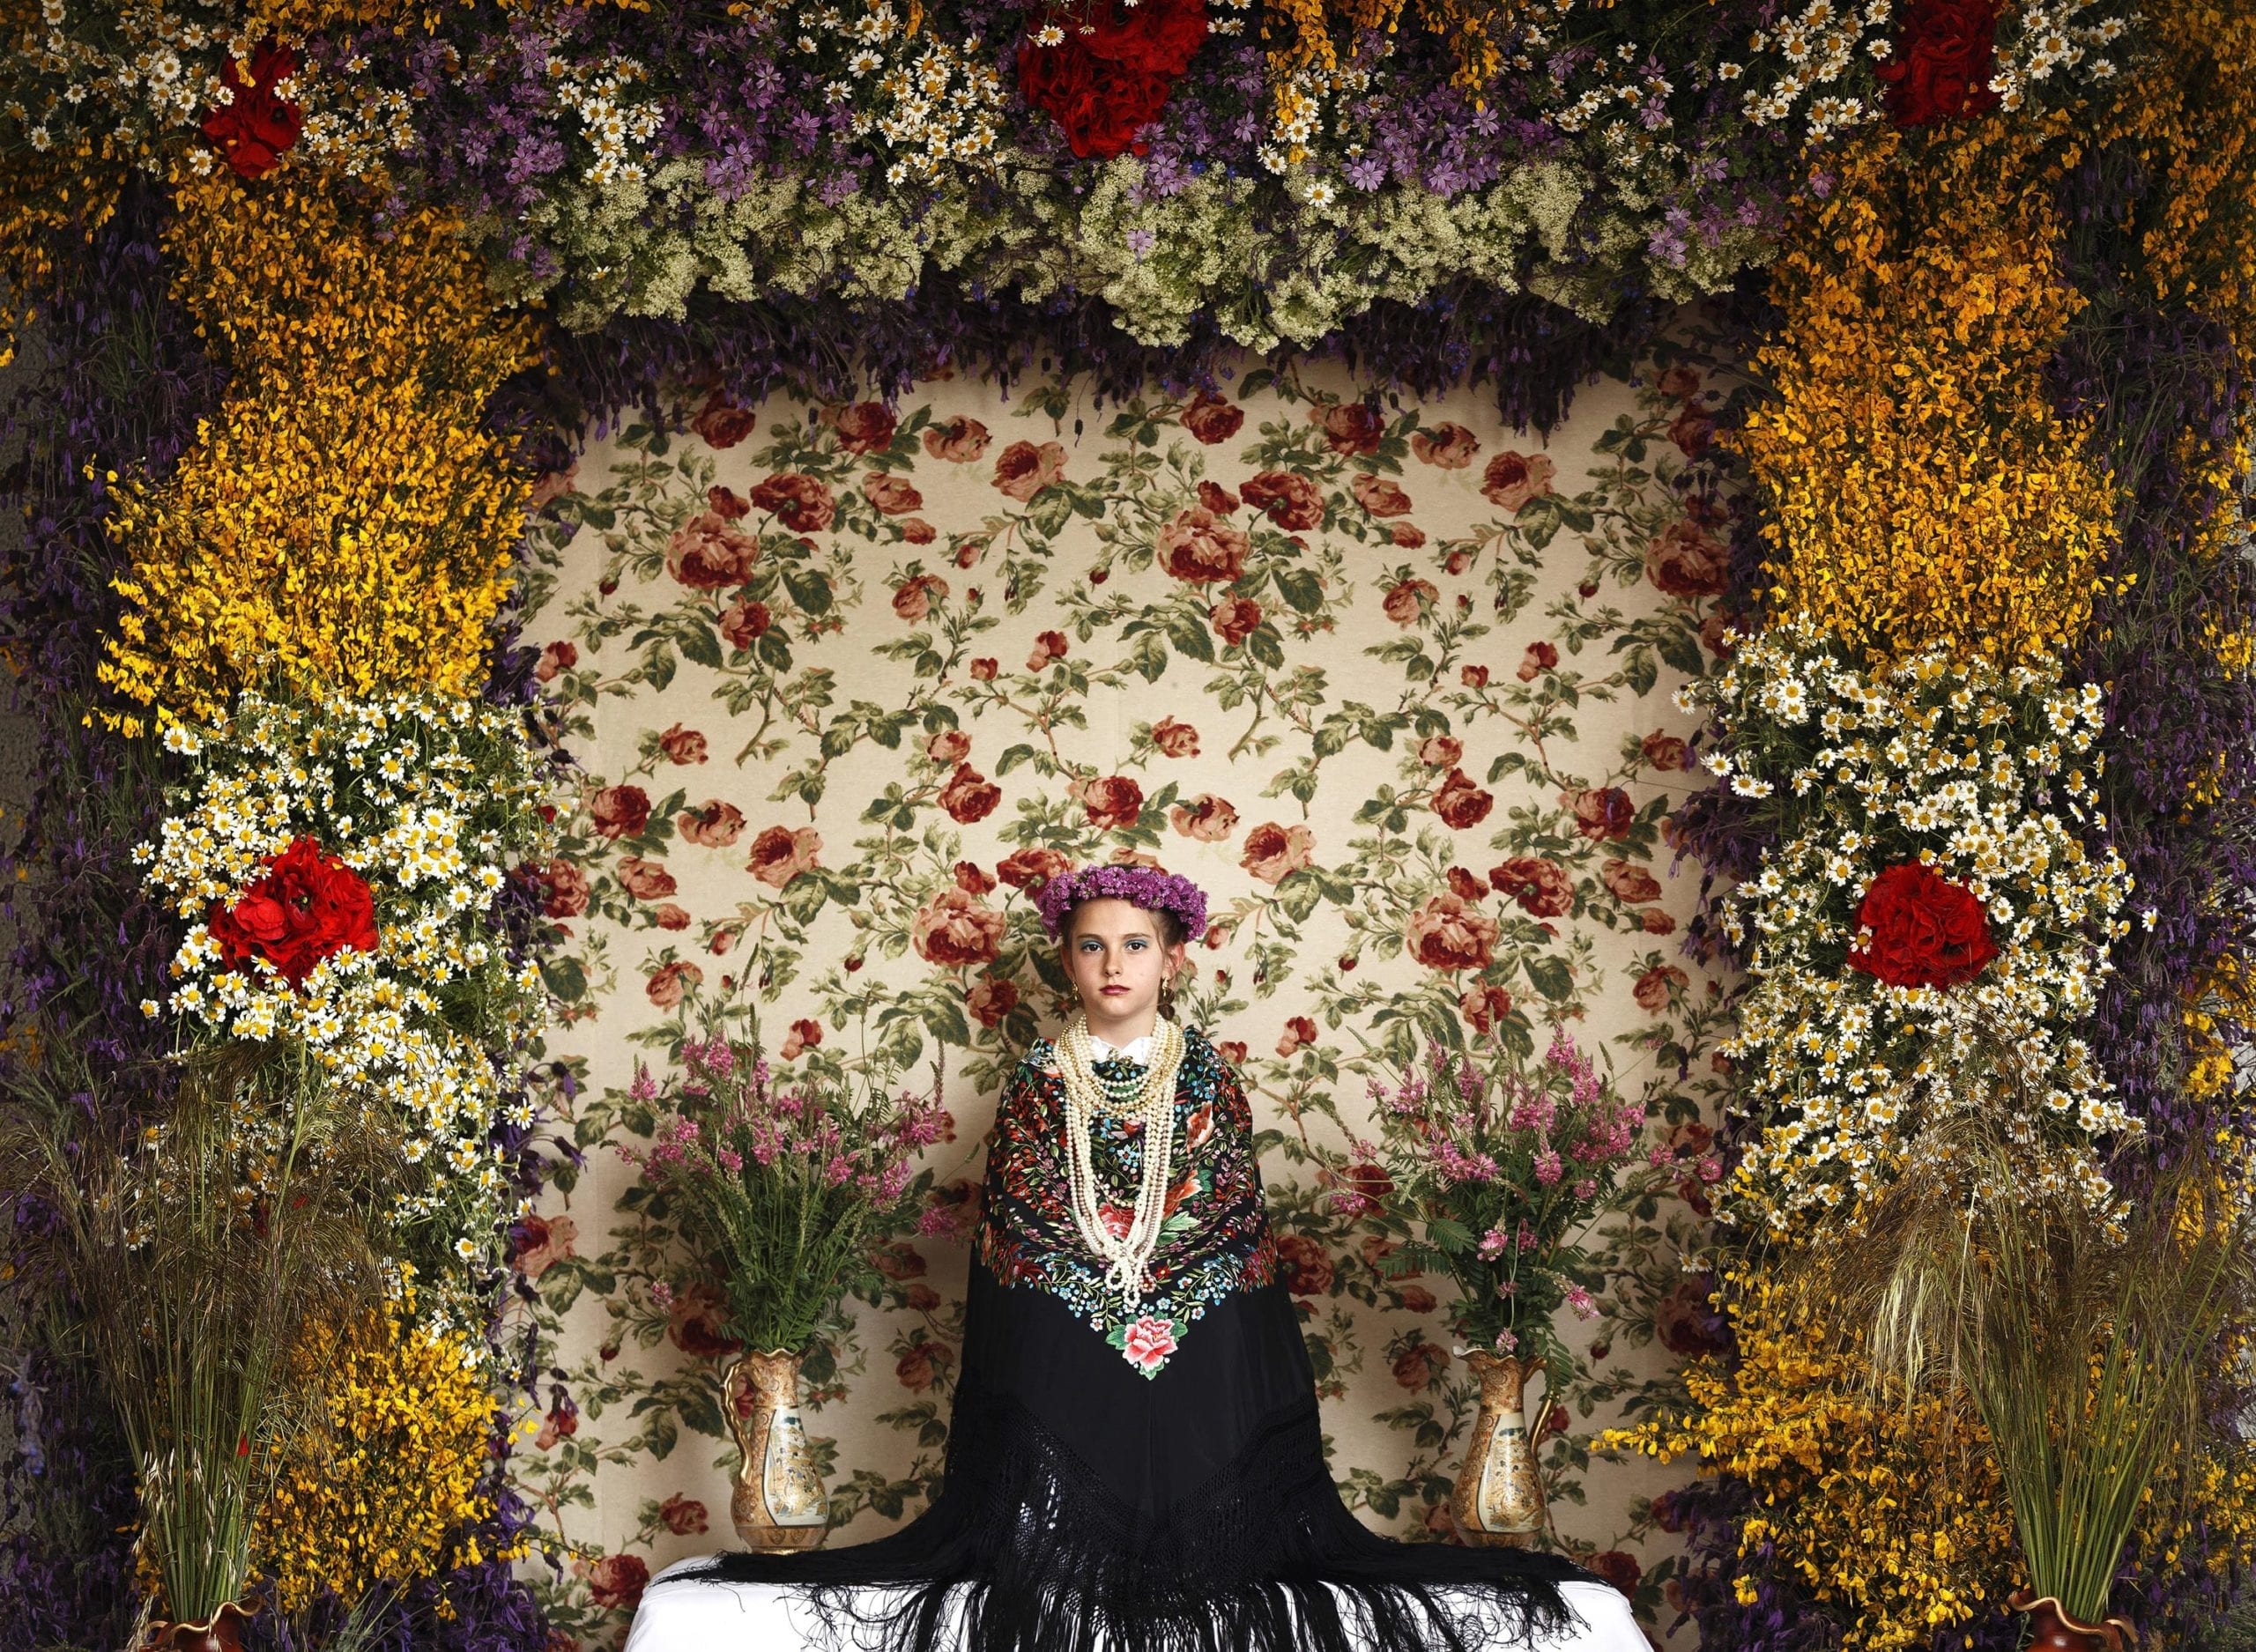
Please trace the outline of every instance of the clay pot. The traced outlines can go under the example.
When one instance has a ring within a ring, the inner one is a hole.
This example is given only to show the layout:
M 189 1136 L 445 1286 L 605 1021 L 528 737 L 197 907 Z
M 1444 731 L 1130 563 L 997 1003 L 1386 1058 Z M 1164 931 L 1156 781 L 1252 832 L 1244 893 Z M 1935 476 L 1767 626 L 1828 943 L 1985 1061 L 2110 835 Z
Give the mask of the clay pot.
M 1480 1384 L 1480 1405 L 1464 1465 L 1453 1485 L 1450 1506 L 1451 1518 L 1463 1543 L 1478 1546 L 1529 1546 L 1547 1524 L 1546 1500 L 1525 1411 L 1525 1389 L 1528 1379 L 1544 1370 L 1543 1361 L 1473 1352 L 1463 1356 Z
M 803 1353 L 776 1350 L 747 1352 L 731 1367 L 724 1379 L 724 1411 L 742 1456 L 730 1502 L 732 1521 L 740 1540 L 754 1552 L 785 1553 L 812 1550 L 825 1541 L 828 1522 L 828 1494 L 816 1469 L 796 1399 Z
M 261 1602 L 255 1598 L 244 1602 L 226 1604 L 208 1619 L 199 1623 L 183 1622 L 152 1624 L 144 1652 L 242 1652 L 244 1627 L 260 1609 Z
M 2007 1602 L 2008 1608 L 2029 1615 L 2032 1639 L 2028 1642 L 2027 1652 L 2128 1652 L 2136 1646 L 2136 1635 L 2131 1626 L 2120 1618 L 2111 1618 L 2098 1625 L 2086 1624 L 2069 1617 L 2054 1596 L 2035 1596 L 2027 1589 L 2015 1592 Z

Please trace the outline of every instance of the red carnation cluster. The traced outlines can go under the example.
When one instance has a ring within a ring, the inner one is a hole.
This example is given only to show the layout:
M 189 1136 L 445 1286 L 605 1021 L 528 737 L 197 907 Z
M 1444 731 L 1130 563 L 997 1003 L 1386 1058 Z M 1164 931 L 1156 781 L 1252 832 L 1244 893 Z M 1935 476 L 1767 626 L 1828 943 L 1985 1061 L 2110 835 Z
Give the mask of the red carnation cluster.
M 204 137 L 217 147 L 232 169 L 245 179 L 256 179 L 271 168 L 299 137 L 302 124 L 301 111 L 277 93 L 276 85 L 297 73 L 298 61 L 291 49 L 270 41 L 257 48 L 249 62 L 248 78 L 241 63 L 231 63 L 229 71 L 234 82 L 232 100 L 206 115 L 200 127 Z
M 1875 71 L 1887 88 L 1886 98 L 1890 117 L 1899 127 L 1914 128 L 1986 113 L 1998 104 L 2000 96 L 1988 86 L 1995 72 L 1996 0 L 1909 0 L 1895 56 Z
M 1981 903 L 1969 889 L 1941 878 L 1925 863 L 1909 863 L 1887 868 L 1874 878 L 1859 908 L 1858 922 L 1872 937 L 1866 945 L 1848 954 L 1847 965 L 1893 986 L 1950 987 L 1971 979 L 1998 953 Z
M 315 840 L 301 835 L 266 863 L 269 870 L 231 908 L 213 905 L 206 924 L 228 968 L 241 968 L 256 958 L 266 959 L 294 989 L 322 960 L 350 947 L 367 952 L 378 945 L 373 900 L 367 883 L 335 856 L 324 856 Z
M 1062 11 L 1049 14 L 1046 26 L 1061 29 L 1064 38 L 1058 45 L 1041 45 L 1032 32 L 1020 45 L 1017 66 L 1021 93 L 1028 105 L 1050 114 L 1063 129 L 1077 157 L 1107 159 L 1132 147 L 1141 154 L 1146 145 L 1131 143 L 1135 131 L 1159 115 L 1176 80 L 1186 69 L 1207 33 L 1203 0 L 1142 0 L 1132 5 L 1118 0 L 1098 0 L 1085 17 Z

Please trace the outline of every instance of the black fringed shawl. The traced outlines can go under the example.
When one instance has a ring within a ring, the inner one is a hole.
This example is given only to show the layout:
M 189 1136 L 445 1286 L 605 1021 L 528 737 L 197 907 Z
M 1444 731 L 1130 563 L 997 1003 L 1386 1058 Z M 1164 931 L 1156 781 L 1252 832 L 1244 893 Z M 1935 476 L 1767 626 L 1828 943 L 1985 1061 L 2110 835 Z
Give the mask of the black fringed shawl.
M 1154 1298 L 1132 1316 L 1095 1292 L 1096 1269 L 1065 1217 L 1061 1089 L 1047 1045 L 1036 1045 L 1006 1088 L 990 1147 L 984 1217 L 969 1277 L 966 1338 L 941 1493 L 924 1515 L 872 1544 L 791 1556 L 723 1555 L 680 1581 L 803 1584 L 836 1643 L 873 1652 L 1477 1652 L 1571 1623 L 1557 1585 L 1590 1575 L 1555 1555 L 1390 1542 L 1362 1527 L 1340 1501 L 1325 1462 L 1311 1370 L 1261 1207 L 1247 1106 L 1235 1076 L 1204 1037 L 1190 1033 L 1177 1093 L 1176 1175 Z M 1092 1152 L 1102 1185 L 1131 1198 L 1139 1168 L 1135 1131 L 1100 1119 Z

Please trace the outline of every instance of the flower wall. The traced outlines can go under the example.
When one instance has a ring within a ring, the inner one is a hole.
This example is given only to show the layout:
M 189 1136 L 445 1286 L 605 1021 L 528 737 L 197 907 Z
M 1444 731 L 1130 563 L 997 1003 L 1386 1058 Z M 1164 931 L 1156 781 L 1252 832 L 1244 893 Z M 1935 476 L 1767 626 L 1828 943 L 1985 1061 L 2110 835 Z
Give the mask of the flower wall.
M 304 1355 L 325 1366 L 336 1452 L 321 1465 L 284 1461 L 257 1551 L 280 1611 L 260 1620 L 265 1642 L 296 1643 L 375 1589 L 381 1632 L 419 1643 L 492 1648 L 539 1644 L 538 1608 L 513 1575 L 523 1517 L 505 1480 L 515 1366 L 493 1315 L 531 1116 L 517 1069 L 529 1020 L 545 1015 L 505 876 L 539 834 L 538 759 L 521 714 L 463 696 L 486 682 L 494 617 L 508 589 L 527 486 L 478 421 L 519 334 L 491 332 L 481 280 L 442 237 L 387 234 L 301 177 L 253 198 L 235 187 L 193 199 L 134 185 L 69 259 L 11 392 L 26 509 L 7 626 L 41 754 L 14 885 L 13 1082 L 72 1085 L 88 1152 L 161 1139 L 166 1101 L 160 1053 L 186 1046 L 296 1044 L 380 1111 L 428 1121 L 425 1180 L 397 1188 L 390 1219 L 393 1304 L 375 1323 L 315 1328 Z M 57 1644 L 120 1644 L 134 1620 L 132 1470 L 70 1341 L 27 1338 L 14 1419 L 21 1455 L 10 1481 L 11 1585 L 33 1633 Z M 418 478 L 445 500 L 492 501 L 451 528 L 473 545 L 474 593 L 431 604 L 383 565 L 388 545 L 427 573 L 426 534 L 398 525 Z M 338 409 L 379 408 L 390 396 L 405 417 L 341 427 Z M 433 681 L 456 693 L 402 701 L 385 692 Z M 35 1239 L 42 1211 L 16 1200 L 19 1240 Z M 403 1481 L 393 1456 L 414 1451 L 431 1472 Z M 445 334 L 470 320 L 498 345 Z
M 895 404 L 708 401 L 687 433 L 634 422 L 553 480 L 539 540 L 556 546 L 524 622 L 580 779 L 542 885 L 573 996 L 547 1048 L 573 1079 L 558 1105 L 585 1160 L 559 1173 L 520 1259 L 553 1361 L 520 1480 L 577 1574 L 547 1597 L 552 1623 L 604 1645 L 658 1567 L 727 1539 L 719 1290 L 699 1276 L 633 1164 L 660 1122 L 649 1078 L 716 1031 L 761 1042 L 786 1071 L 842 1063 L 922 1089 L 939 1070 L 954 1138 L 925 1154 L 963 1219 L 996 1094 L 1019 1050 L 1067 1014 L 1072 996 L 1031 898 L 1050 874 L 1089 859 L 1162 864 L 1206 888 L 1211 915 L 1183 1010 L 1236 1061 L 1253 1098 L 1263 1178 L 1322 1390 L 1341 1494 L 1383 1530 L 1436 1537 L 1478 1393 L 1443 1325 L 1447 1276 L 1381 1272 L 1391 1241 L 1355 1210 L 1379 1189 L 1317 1161 L 1374 1130 L 1367 1084 L 1417 1054 L 1416 1018 L 1434 1014 L 1540 1050 L 1565 1025 L 1685 1155 L 1679 1184 L 1599 1242 L 1614 1286 L 1569 1328 L 1592 1374 L 1549 1396 L 1560 1535 L 1664 1624 L 1678 1556 L 1643 1514 L 1651 1478 L 1586 1457 L 1593 1427 L 1659 1398 L 1673 1358 L 1708 1345 L 1703 1288 L 1678 1261 L 1698 1226 L 1721 986 L 1681 951 L 1697 883 L 1667 843 L 1665 819 L 1700 782 L 1673 691 L 1709 667 L 1733 507 L 1712 465 L 1709 375 L 1681 345 L 1627 380 L 1586 389 L 1548 441 L 1514 434 L 1471 396 L 1371 408 L 1336 374 L 1245 372 L 1227 393 L 1147 394 L 1100 409 L 1055 384 L 920 383 Z M 935 1489 L 960 1343 L 966 1251 L 958 1220 L 888 1248 L 882 1292 L 852 1304 L 810 1360 L 811 1419 L 846 1542 L 915 1512 Z
M 1979 119 L 1861 138 L 1845 150 L 1768 284 L 1775 312 L 1754 367 L 1766 390 L 1733 438 L 1749 462 L 1760 531 L 1743 543 L 1732 602 L 1762 628 L 1721 688 L 1718 791 L 1686 818 L 1687 832 L 1732 888 L 1714 934 L 1750 972 L 1734 1055 L 1766 1058 L 1741 1081 L 1733 1152 L 1750 1195 L 1726 1209 L 1743 1233 L 1789 1203 L 1831 1206 L 1845 1186 L 1913 1164 L 1970 1100 L 1941 1062 L 1888 1055 L 1906 1025 L 1947 1050 L 2017 1024 L 2044 1072 L 2013 1122 L 2033 1177 L 2082 1183 L 2095 1200 L 2139 1196 L 2148 1166 L 2187 1154 L 2245 1155 L 2252 1123 L 2233 1051 L 2247 1045 L 2239 959 L 2250 942 L 2249 766 L 2256 744 L 2245 525 L 2248 216 L 2256 191 L 2242 124 L 2253 33 L 2237 11 L 2174 3 L 2146 7 L 2147 69 L 2082 122 Z M 1707 1643 L 1785 1648 L 1837 1633 L 1846 1647 L 2015 1646 L 2020 1620 L 2000 1609 L 2018 1563 L 1978 1430 L 1957 1420 L 1914 1447 L 1898 1408 L 1862 1402 L 1758 1263 L 1738 1263 L 1719 1299 L 1735 1350 L 1688 1373 L 1691 1404 L 1622 1441 L 1699 1457 L 1711 1478 L 1678 1503 L 1703 1564 L 1685 1587 Z M 2206 1645 L 2246 1574 L 2256 1518 L 2250 1456 L 2230 1433 L 2213 1456 L 2175 1468 L 2196 1488 L 2191 1516 L 2147 1522 L 2124 1559 L 2112 1608 L 2169 1644 Z M 1922 955 L 1874 965 L 1891 922 L 1875 885 L 1852 916 L 1833 890 L 1861 891 L 1895 863 L 1978 898 L 2004 967 L 1967 998 L 1948 996 L 1949 901 L 1924 898 Z M 2049 919 L 1990 884 L 2032 850 L 2048 864 Z M 1859 718 L 1904 691 L 1940 698 L 1885 744 Z M 1981 794 L 2031 759 L 2048 772 L 2024 801 L 1985 808 Z M 1916 753 L 1980 728 L 1985 773 Z M 2243 1403 L 2235 1379 L 2220 1376 L 2213 1403 L 2228 1413 Z

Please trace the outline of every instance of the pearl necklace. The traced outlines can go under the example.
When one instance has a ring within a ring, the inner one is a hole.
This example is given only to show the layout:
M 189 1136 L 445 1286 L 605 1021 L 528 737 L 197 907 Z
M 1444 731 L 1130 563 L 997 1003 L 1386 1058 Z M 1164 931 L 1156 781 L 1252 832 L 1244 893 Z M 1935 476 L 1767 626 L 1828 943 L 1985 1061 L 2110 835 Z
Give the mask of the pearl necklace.
M 1172 1169 L 1176 1079 L 1185 1048 L 1182 1031 L 1171 1021 L 1158 1022 L 1150 1064 L 1138 1082 L 1132 1100 L 1096 1074 L 1085 1015 L 1077 1015 L 1058 1041 L 1058 1065 L 1064 1081 L 1070 1208 L 1077 1230 L 1092 1252 L 1107 1265 L 1104 1284 L 1121 1293 L 1124 1312 L 1132 1313 L 1152 1287 L 1150 1263 L 1158 1246 Z M 1092 1161 L 1090 1123 L 1092 1113 L 1102 1109 L 1142 1125 L 1142 1172 L 1126 1234 L 1115 1238 L 1102 1220 L 1101 1190 Z
M 1139 1117 L 1143 1109 L 1145 1092 L 1151 1077 L 1151 1063 L 1139 1064 L 1119 1051 L 1103 1059 L 1103 1064 L 1112 1064 L 1131 1070 L 1117 1078 L 1102 1071 L 1091 1041 L 1089 1072 L 1096 1086 L 1096 1104 L 1099 1109 L 1109 1115 L 1128 1118 Z M 1147 1049 L 1147 1056 L 1154 1052 Z

